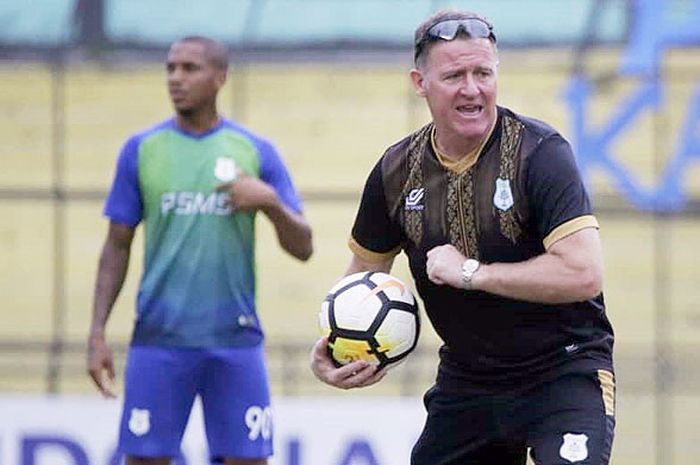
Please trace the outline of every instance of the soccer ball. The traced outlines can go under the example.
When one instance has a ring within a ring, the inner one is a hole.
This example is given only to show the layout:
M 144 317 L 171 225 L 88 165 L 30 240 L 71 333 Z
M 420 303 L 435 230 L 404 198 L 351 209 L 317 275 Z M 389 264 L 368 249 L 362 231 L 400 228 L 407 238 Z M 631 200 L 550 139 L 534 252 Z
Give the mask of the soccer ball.
M 420 327 L 419 310 L 416 300 L 408 287 L 400 280 L 388 274 L 379 272 L 360 272 L 345 277 L 332 287 L 322 304 L 319 316 L 319 325 L 322 335 L 328 336 L 328 352 L 337 367 L 358 360 L 365 360 L 379 368 L 390 367 L 402 361 L 415 349 L 418 339 Z

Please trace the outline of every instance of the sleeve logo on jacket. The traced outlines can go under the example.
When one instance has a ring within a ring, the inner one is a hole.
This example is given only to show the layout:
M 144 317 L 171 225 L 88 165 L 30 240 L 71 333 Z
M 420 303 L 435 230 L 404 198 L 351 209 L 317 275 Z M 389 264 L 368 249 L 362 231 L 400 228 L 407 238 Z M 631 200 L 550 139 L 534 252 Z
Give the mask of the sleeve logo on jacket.
M 424 192 L 424 187 L 412 189 L 408 194 L 405 199 L 405 210 L 423 210 L 424 206 L 423 204 Z

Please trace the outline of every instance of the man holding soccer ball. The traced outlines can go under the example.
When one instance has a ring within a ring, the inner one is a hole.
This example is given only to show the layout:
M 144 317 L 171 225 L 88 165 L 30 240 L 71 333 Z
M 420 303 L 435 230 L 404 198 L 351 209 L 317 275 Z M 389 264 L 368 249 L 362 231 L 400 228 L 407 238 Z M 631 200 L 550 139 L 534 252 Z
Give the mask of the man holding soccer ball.
M 602 253 L 596 221 L 568 142 L 551 126 L 496 105 L 498 60 L 495 34 L 489 21 L 472 12 L 440 11 L 421 24 L 414 35 L 415 68 L 409 72 L 417 93 L 426 99 L 433 122 L 388 148 L 368 177 L 349 243 L 354 255 L 346 274 L 364 271 L 390 272 L 395 255 L 402 249 L 408 256 L 411 271 L 431 322 L 443 341 L 436 384 L 425 394 L 427 421 L 412 453 L 412 465 L 525 464 L 528 447 L 535 462 L 542 465 L 577 463 L 608 465 L 614 432 L 613 330 L 607 318 L 602 293 Z M 373 385 L 385 375 L 366 362 L 355 361 L 337 369 L 327 355 L 327 339 L 319 339 L 312 352 L 312 371 L 325 383 L 344 389 Z

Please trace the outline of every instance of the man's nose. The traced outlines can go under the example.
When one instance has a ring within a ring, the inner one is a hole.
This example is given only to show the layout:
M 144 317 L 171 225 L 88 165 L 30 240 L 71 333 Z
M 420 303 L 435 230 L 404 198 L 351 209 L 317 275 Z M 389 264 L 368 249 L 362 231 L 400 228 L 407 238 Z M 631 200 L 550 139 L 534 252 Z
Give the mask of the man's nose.
M 464 95 L 474 95 L 478 94 L 479 90 L 476 80 L 472 74 L 467 74 L 463 80 L 460 90 Z

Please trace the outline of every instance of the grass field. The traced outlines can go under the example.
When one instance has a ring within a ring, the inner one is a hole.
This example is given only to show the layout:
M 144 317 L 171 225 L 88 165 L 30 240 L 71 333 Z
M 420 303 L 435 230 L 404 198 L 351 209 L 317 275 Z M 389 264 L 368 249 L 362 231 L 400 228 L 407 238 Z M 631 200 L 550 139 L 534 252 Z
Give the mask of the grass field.
M 385 147 L 428 120 L 422 102 L 412 94 L 402 65 L 360 67 L 338 64 L 289 66 L 261 65 L 234 70 L 230 84 L 221 96 L 220 109 L 275 141 L 288 162 L 300 190 L 307 193 L 350 193 L 348 200 L 326 201 L 316 196 L 305 204 L 313 228 L 316 253 L 308 264 L 299 264 L 281 254 L 268 221 L 259 219 L 258 266 L 260 311 L 271 345 L 289 341 L 308 348 L 317 337 L 316 320 L 320 300 L 350 259 L 346 242 L 364 177 Z M 671 409 L 675 463 L 690 464 L 700 455 L 700 445 L 695 441 L 700 413 L 700 382 L 690 355 L 700 346 L 700 249 L 695 244 L 700 236 L 700 219 L 669 219 L 661 225 L 645 215 L 625 217 L 599 216 L 606 261 L 605 291 L 609 314 L 617 333 L 619 408 L 615 464 L 653 463 L 657 408 Z M 0 139 L 0 189 L 49 189 L 56 178 L 70 191 L 107 189 L 118 149 L 128 135 L 170 115 L 161 68 L 153 65 L 98 67 L 75 65 L 64 78 L 64 148 L 57 150 L 51 122 L 52 80 L 46 68 L 35 64 L 3 64 L 0 68 Z M 66 284 L 64 334 L 68 341 L 82 343 L 86 334 L 97 258 L 107 225 L 100 217 L 100 202 L 75 200 L 56 209 L 49 199 L 0 199 L 0 297 L 3 303 L 0 340 L 49 341 L 52 334 L 55 271 Z M 532 53 L 503 53 L 499 95 L 500 103 L 552 123 L 567 135 L 571 127 L 561 95 L 568 77 L 564 69 L 548 67 L 549 60 L 534 59 Z M 650 186 L 659 170 L 650 140 L 655 119 L 646 114 L 614 148 L 627 167 Z M 407 363 L 375 388 L 351 395 L 400 395 L 409 377 L 413 396 L 430 384 L 437 338 L 426 324 L 422 335 L 420 368 Z M 677 356 L 676 393 L 666 404 L 654 397 L 653 350 L 660 321 Z M 127 342 L 133 316 L 133 303 L 141 262 L 141 239 L 139 235 L 132 255 L 131 272 L 109 326 L 110 341 Z M 679 133 L 695 80 L 680 77 L 669 86 L 666 103 L 656 117 L 664 120 L 669 145 Z M 307 395 L 346 395 L 314 383 L 307 368 L 305 351 L 286 354 L 281 350 L 271 356 L 271 369 L 297 377 Z M 43 391 L 46 355 L 35 355 L 22 362 L 28 369 L 0 377 L 0 390 Z M 636 83 L 625 81 L 610 86 L 593 102 L 593 123 L 605 121 Z M 64 392 L 84 392 L 93 389 L 82 375 L 83 356 L 74 356 L 65 363 L 72 367 L 61 386 Z M 66 220 L 65 269 L 54 270 L 55 249 L 51 233 L 56 218 Z M 697 164 L 686 172 L 685 186 L 696 195 L 700 190 L 700 168 Z M 604 173 L 597 173 L 593 179 L 595 193 L 615 190 Z M 404 261 L 400 259 L 394 272 L 409 281 Z M 667 284 L 668 300 L 658 296 L 656 283 Z M 56 171 L 51 157 L 63 153 L 61 173 Z M 612 67 L 613 57 L 605 55 L 595 67 Z M 0 354 L 0 366 L 10 362 L 17 354 Z M 272 386 L 280 394 L 286 394 L 281 379 Z

